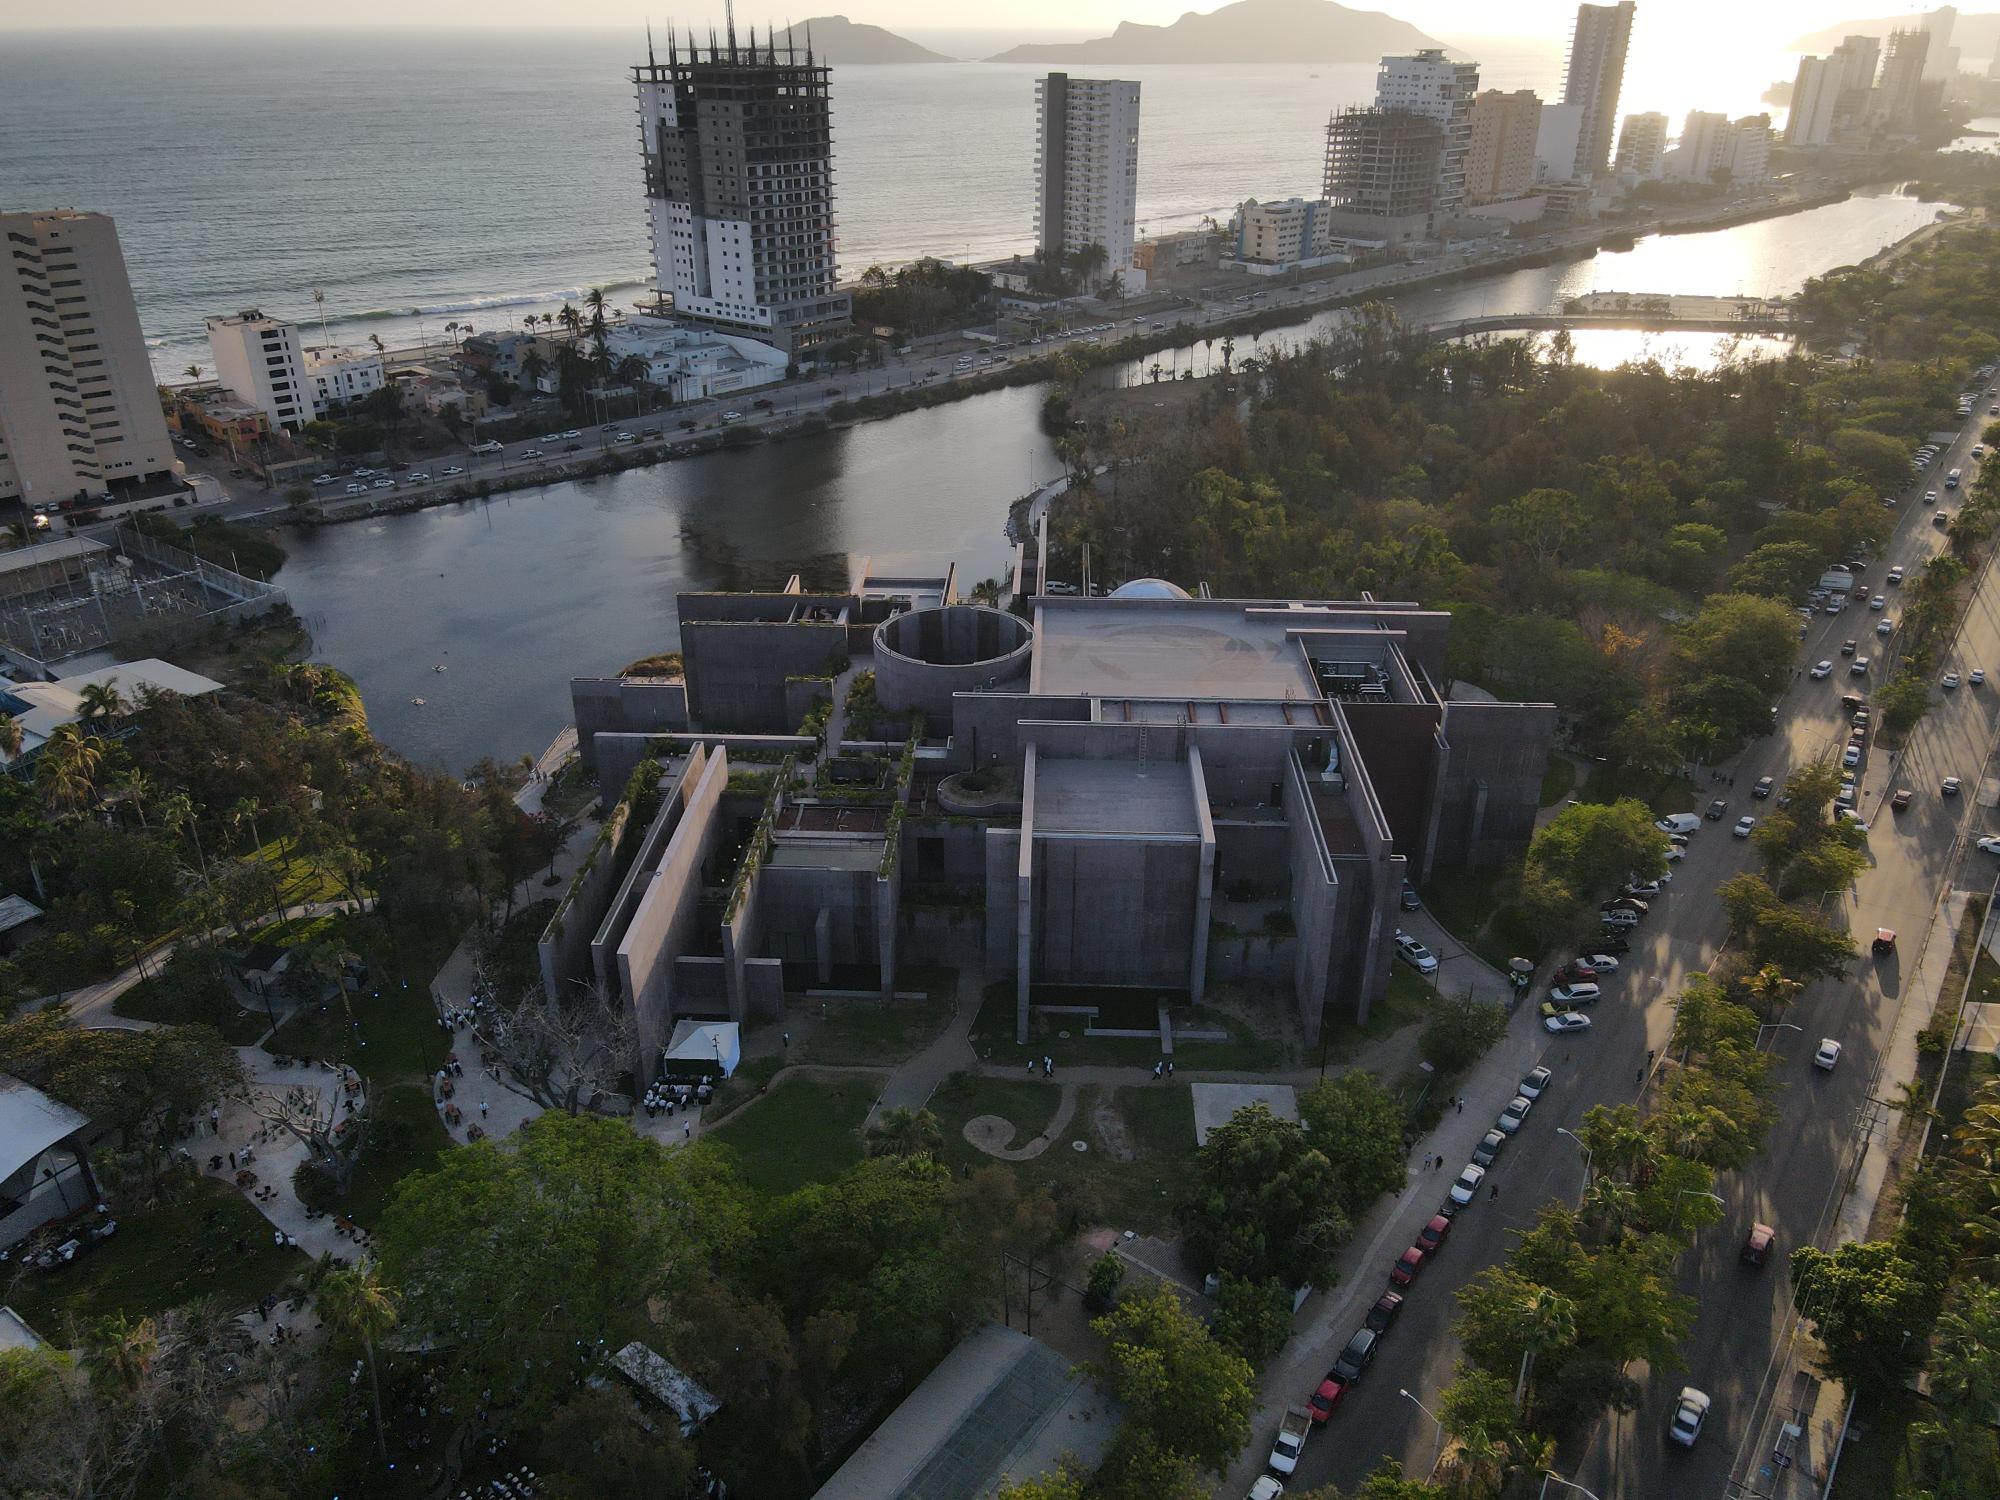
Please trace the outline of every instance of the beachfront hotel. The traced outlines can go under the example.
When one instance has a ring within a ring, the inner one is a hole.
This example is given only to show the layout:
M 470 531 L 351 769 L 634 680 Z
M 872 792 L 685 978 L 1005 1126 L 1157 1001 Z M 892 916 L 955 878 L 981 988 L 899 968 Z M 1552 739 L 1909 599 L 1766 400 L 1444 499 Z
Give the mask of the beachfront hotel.
M 171 446 L 115 224 L 96 212 L 54 211 L 0 213 L 0 514 L 14 504 L 50 508 L 69 501 L 95 501 L 107 495 L 135 497 L 178 488 Z
M 847 329 L 852 301 L 836 289 L 836 245 L 829 68 L 792 44 L 758 43 L 752 27 L 747 44 L 739 45 L 732 22 L 722 42 L 669 39 L 664 63 L 649 44 L 647 61 L 632 70 L 638 97 L 649 226 L 659 310 L 682 323 L 755 338 L 792 353 Z
M 1134 81 L 1072 78 L 1063 73 L 1051 73 L 1036 83 L 1037 254 L 1045 265 L 1059 263 L 1064 256 L 1098 245 L 1107 255 L 1099 276 L 1125 272 L 1128 283 L 1133 279 L 1141 84 Z

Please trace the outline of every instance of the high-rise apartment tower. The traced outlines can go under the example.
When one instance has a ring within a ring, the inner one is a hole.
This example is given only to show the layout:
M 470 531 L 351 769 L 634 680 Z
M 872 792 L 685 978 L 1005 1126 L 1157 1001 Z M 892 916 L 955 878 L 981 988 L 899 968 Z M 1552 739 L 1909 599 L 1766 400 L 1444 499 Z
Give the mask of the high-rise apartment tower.
M 1141 86 L 1135 81 L 1072 78 L 1063 73 L 1051 73 L 1036 83 L 1037 251 L 1044 264 L 1059 264 L 1064 256 L 1100 246 L 1106 256 L 1098 275 L 1122 272 L 1133 266 Z
M 1631 171 L 1644 181 L 1661 177 L 1669 125 L 1668 117 L 1663 113 L 1647 112 L 1626 115 L 1620 129 L 1615 166 L 1619 172 Z
M 649 44 L 647 62 L 634 67 L 656 287 L 676 320 L 755 338 L 789 350 L 805 348 L 848 326 L 851 300 L 837 290 L 830 71 L 810 50 L 757 42 L 753 28 L 747 45 L 739 45 L 732 24 L 722 42 L 669 41 L 669 59 L 661 64 Z
M 1542 103 L 1532 89 L 1507 92 L 1488 90 L 1476 95 L 1471 114 L 1471 137 L 1466 169 L 1466 196 L 1468 203 L 1485 204 L 1523 196 L 1533 187 Z
M 1409 55 L 1383 56 L 1378 70 L 1376 108 L 1415 114 L 1437 121 L 1441 128 L 1436 195 L 1431 206 L 1438 215 L 1450 215 L 1462 209 L 1466 199 L 1467 159 L 1472 141 L 1472 111 L 1478 85 L 1478 64 L 1448 60 L 1441 49 L 1428 49 Z
M 1605 172 L 1609 162 L 1618 104 L 1636 7 L 1633 0 L 1624 0 L 1612 5 L 1579 5 L 1567 65 L 1563 104 L 1580 106 L 1582 112 L 1574 174 L 1581 179 Z
M 55 211 L 0 213 L 0 501 L 37 505 L 140 493 L 173 479 L 173 453 L 118 237 L 111 218 L 91 212 Z

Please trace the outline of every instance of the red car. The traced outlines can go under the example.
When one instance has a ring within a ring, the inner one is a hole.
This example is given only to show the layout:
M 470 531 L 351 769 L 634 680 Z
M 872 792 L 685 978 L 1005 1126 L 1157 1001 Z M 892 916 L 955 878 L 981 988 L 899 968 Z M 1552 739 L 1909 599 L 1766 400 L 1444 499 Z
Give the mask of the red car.
M 1328 1420 L 1347 1393 L 1350 1384 L 1335 1375 L 1329 1374 L 1309 1400 L 1308 1409 L 1312 1422 L 1322 1423 Z
M 1452 1220 L 1441 1214 L 1433 1217 L 1419 1234 L 1414 1247 L 1423 1251 L 1427 1257 L 1434 1256 L 1450 1233 Z
M 1400 1286 L 1408 1286 L 1415 1280 L 1426 1260 L 1426 1253 L 1423 1248 L 1414 1245 L 1405 1251 L 1392 1268 L 1390 1278 L 1393 1284 Z

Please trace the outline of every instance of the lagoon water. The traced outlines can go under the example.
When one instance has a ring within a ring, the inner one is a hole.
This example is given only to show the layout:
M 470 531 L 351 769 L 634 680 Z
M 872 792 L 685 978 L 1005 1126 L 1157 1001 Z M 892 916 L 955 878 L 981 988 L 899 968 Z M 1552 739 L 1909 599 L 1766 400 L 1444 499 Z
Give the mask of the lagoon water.
M 285 534 L 293 555 L 279 579 L 314 630 L 317 654 L 353 672 L 384 741 L 415 758 L 459 770 L 484 753 L 504 759 L 539 750 L 569 718 L 568 678 L 614 671 L 632 658 L 677 644 L 672 606 L 676 591 L 778 584 L 794 568 L 826 582 L 844 578 L 850 559 L 869 556 L 879 568 L 936 570 L 955 560 L 966 583 L 1004 573 L 1011 552 L 1002 531 L 1009 502 L 1060 471 L 1037 419 L 1041 388 L 1022 387 L 826 434 L 400 516 Z M 1932 218 L 1935 206 L 1887 193 L 1713 233 L 1643 241 L 1637 248 L 1403 296 L 1399 308 L 1422 322 L 1503 311 L 1544 312 L 1582 289 L 1651 290 L 1670 277 L 1681 291 L 1792 290 L 1808 275 L 1863 257 Z M 1577 337 L 1578 358 L 1602 365 L 1641 357 L 1694 366 L 1773 352 L 1780 341 L 1591 331 Z M 1198 344 L 1178 355 L 1177 368 L 1204 372 L 1221 351 Z M 1309 325 L 1267 333 L 1261 343 L 1294 342 L 1331 322 L 1326 314 Z

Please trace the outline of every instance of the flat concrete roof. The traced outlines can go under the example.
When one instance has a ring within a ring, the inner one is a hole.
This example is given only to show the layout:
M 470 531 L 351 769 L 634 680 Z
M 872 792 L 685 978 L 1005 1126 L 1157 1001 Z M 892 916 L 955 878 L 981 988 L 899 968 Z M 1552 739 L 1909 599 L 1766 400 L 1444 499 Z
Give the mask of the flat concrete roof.
M 878 870 L 883 860 L 885 846 L 882 840 L 861 840 L 819 843 L 807 843 L 780 839 L 773 843 L 767 862 L 770 868 Z
M 1076 599 L 1042 603 L 1038 618 L 1032 691 L 1045 694 L 1164 699 L 1315 699 L 1320 694 L 1298 643 L 1287 635 L 1290 628 L 1324 625 L 1324 617 L 1310 616 L 1294 621 L 1250 614 L 1241 606 L 1172 601 Z
M 1188 763 L 1176 760 L 1147 762 L 1143 768 L 1137 761 L 1057 759 L 1037 759 L 1033 807 L 1029 811 L 1036 834 L 1113 834 L 1198 837 L 1200 831 Z

